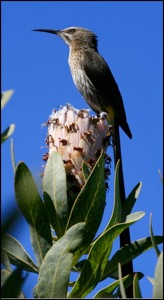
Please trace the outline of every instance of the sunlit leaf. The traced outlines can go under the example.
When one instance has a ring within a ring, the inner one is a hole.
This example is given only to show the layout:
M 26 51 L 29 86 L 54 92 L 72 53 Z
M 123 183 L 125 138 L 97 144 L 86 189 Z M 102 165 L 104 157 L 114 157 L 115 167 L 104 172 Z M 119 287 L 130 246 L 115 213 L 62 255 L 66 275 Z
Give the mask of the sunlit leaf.
M 119 223 L 122 217 L 122 212 L 121 203 L 120 192 L 119 179 L 120 165 L 120 161 L 119 159 L 116 165 L 115 171 L 114 188 L 114 202 L 112 214 L 108 224 L 107 225 L 105 229 L 105 231 L 112 227 L 114 224 Z
M 85 243 L 89 244 L 94 237 L 97 231 L 101 221 L 105 205 L 105 199 L 106 193 L 104 173 L 104 158 L 102 153 L 95 165 L 93 170 L 89 176 L 84 187 L 83 187 L 74 204 L 71 211 L 68 222 L 67 229 L 76 223 L 81 222 L 86 222 L 86 239 Z
M 59 236 L 62 236 L 65 230 L 66 225 L 68 218 L 68 208 L 67 195 L 67 191 L 66 174 L 64 164 L 61 155 L 57 152 L 53 152 L 48 159 L 44 173 L 43 182 L 43 192 L 47 194 L 48 194 L 52 201 L 55 208 L 56 214 L 53 216 L 57 219 L 55 223 L 57 227 L 55 228 L 56 232 Z M 50 220 L 52 219 L 50 216 Z
M 115 293 L 116 288 L 120 287 L 119 286 L 119 280 L 117 280 L 115 281 L 109 285 L 98 292 L 94 297 L 95 298 L 118 298 L 120 295 L 120 289 L 118 289 Z M 134 274 L 128 274 L 128 275 L 122 278 L 122 280 L 124 284 L 125 289 L 132 284 L 133 280 Z M 139 279 L 143 278 L 143 274 L 139 272 L 137 272 Z
M 2 250 L 3 248 L 6 252 L 9 258 L 10 262 L 16 266 L 17 266 L 24 270 L 31 272 L 38 273 L 38 269 L 26 251 L 23 247 L 19 242 L 18 240 L 17 240 L 13 237 L 7 234 L 4 234 L 2 240 Z
M 5 266 L 3 267 L 7 270 L 5 271 L 12 272 L 12 268 L 10 262 L 10 261 L 7 254 L 5 250 L 4 251 L 2 247 L 1 250 L 1 263 Z
M 153 247 L 152 245 L 151 238 L 149 237 L 145 238 L 143 238 L 130 243 L 124 246 L 115 253 L 111 259 L 111 260 L 108 261 L 103 274 L 102 279 L 103 280 L 108 277 L 117 278 L 112 276 L 114 275 L 112 274 L 116 274 L 117 277 L 118 275 L 116 271 L 117 271 L 117 266 L 118 262 L 120 262 L 122 266 L 127 264 L 130 261 L 134 259 L 138 256 L 145 252 Z M 159 244 L 163 242 L 163 237 L 161 236 L 155 236 L 156 243 Z
M 124 300 L 125 299 L 127 298 L 126 295 L 124 286 L 122 278 L 121 265 L 122 264 L 118 263 L 118 271 L 119 281 L 121 296 Z
M 145 214 L 142 212 L 138 212 L 126 217 L 126 222 L 115 225 L 106 231 L 96 239 L 92 246 L 88 256 L 88 259 L 86 260 L 81 273 L 76 282 L 72 290 L 69 295 L 69 298 L 75 297 L 82 298 L 86 296 L 97 284 L 101 279 L 103 275 L 106 264 L 111 251 L 114 240 L 127 228 L 141 218 Z
M 148 276 L 147 275 L 147 279 L 152 283 L 150 284 L 154 285 L 154 278 L 152 278 Z
M 153 293 L 153 298 L 160 299 L 160 298 L 163 299 L 163 251 L 162 251 L 159 256 L 158 259 L 155 270 L 154 282 Z
M 60 238 L 51 248 L 47 253 L 43 262 L 40 268 L 39 275 L 39 281 L 37 290 L 39 298 L 67 298 L 67 291 L 69 278 L 72 265 L 73 257 L 73 253 L 81 246 L 83 242 L 84 236 L 86 234 L 85 229 L 85 223 L 79 223 L 69 228 L 63 237 Z
M 11 139 L 10 145 L 11 153 L 11 157 L 12 165 L 14 173 L 15 173 L 16 168 L 16 164 L 14 152 L 14 143 L 12 137 Z
M 141 289 L 140 291 L 139 281 L 138 274 L 136 274 L 134 275 L 133 286 L 133 298 L 142 298 Z
M 52 245 L 52 240 L 50 226 L 48 217 L 46 209 L 42 200 L 39 194 L 35 183 L 31 173 L 27 166 L 22 162 L 20 162 L 17 167 L 15 173 L 15 193 L 18 205 L 20 209 L 30 226 L 31 239 L 36 258 L 38 263 L 41 263 L 46 253 Z
M 11 124 L 1 135 L 1 143 L 2 143 L 10 137 L 13 133 L 15 129 L 15 124 Z
M 83 161 L 82 168 L 83 175 L 86 181 L 88 177 L 89 176 L 91 171 L 89 169 L 86 163 L 84 162 Z
M 122 217 L 124 217 L 130 214 L 135 203 L 138 197 L 142 186 L 142 182 L 139 182 L 134 188 L 129 195 L 123 205 L 122 210 Z
M 1 95 L 1 109 L 5 108 L 4 107 L 10 99 L 14 92 L 14 90 L 7 90 L 9 91 L 4 91 Z
M 55 231 L 56 235 L 59 237 L 61 237 L 63 233 L 61 229 L 60 222 L 59 224 L 59 219 L 57 213 L 57 212 L 53 203 L 53 202 L 50 197 L 46 192 L 43 192 L 43 194 L 45 206 L 46 207 L 49 219 L 50 222 L 52 226 Z
M 152 244 L 156 252 L 157 256 L 161 255 L 160 254 L 160 252 L 157 245 L 153 232 L 152 223 L 152 214 L 150 214 L 150 233 Z

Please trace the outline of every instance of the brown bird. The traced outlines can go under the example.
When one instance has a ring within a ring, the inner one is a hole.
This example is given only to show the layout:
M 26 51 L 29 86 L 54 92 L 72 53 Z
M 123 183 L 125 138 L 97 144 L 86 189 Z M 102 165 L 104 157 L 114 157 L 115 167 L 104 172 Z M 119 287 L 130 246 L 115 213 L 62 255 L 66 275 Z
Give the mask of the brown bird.
M 69 55 L 69 60 L 68 60 L 73 80 L 76 86 L 90 107 L 98 114 L 105 111 L 108 115 L 107 119 L 114 128 L 114 133 L 117 126 L 120 126 L 128 136 L 129 138 L 133 138 L 128 124 L 126 119 L 126 115 L 123 102 L 122 97 L 117 84 L 106 62 L 103 58 L 98 52 L 97 43 L 97 38 L 95 34 L 89 30 L 83 28 L 75 27 L 71 27 L 63 30 L 37 29 L 32 31 L 48 32 L 57 35 L 63 39 L 65 43 L 69 46 L 70 50 Z

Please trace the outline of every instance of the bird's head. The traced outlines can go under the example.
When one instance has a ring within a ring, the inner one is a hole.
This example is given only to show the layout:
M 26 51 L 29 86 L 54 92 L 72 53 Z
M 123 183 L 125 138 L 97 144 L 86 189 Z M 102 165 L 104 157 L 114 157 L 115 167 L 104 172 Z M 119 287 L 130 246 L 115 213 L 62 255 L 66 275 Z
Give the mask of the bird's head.
M 76 27 L 71 27 L 61 30 L 42 29 L 36 29 L 32 31 L 37 31 L 51 33 L 57 35 L 62 38 L 62 39 L 69 47 L 76 46 L 80 47 L 81 46 L 83 47 L 88 46 L 96 50 L 97 50 L 97 38 L 95 34 L 89 30 L 84 28 Z

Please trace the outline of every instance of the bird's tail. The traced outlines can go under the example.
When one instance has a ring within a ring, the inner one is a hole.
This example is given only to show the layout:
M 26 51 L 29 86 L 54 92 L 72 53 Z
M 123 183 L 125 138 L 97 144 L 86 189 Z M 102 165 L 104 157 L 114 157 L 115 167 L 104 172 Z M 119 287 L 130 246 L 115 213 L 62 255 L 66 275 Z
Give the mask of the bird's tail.
M 132 134 L 129 127 L 128 123 L 126 121 L 122 124 L 120 124 L 120 126 L 124 131 L 131 140 L 132 138 Z

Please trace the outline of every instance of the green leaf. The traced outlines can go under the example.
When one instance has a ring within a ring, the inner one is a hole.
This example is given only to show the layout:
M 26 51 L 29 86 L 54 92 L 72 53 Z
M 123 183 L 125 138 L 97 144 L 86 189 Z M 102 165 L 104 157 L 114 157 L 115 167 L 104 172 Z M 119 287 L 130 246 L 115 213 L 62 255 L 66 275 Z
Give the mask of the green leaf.
M 1 291 L 1 297 L 4 298 L 18 298 L 20 294 L 20 289 L 23 283 L 27 276 L 25 277 L 22 276 L 22 271 L 20 269 L 16 269 L 16 270 L 12 272 L 12 273 L 8 275 L 2 286 Z M 5 275 L 7 275 L 6 273 Z
M 160 252 L 157 246 L 157 244 L 153 233 L 152 222 L 152 212 L 150 215 L 150 233 L 152 244 L 156 252 L 157 256 L 161 255 L 160 254 Z
M 54 217 L 57 218 L 54 225 L 58 227 L 54 228 L 59 237 L 63 235 L 65 230 L 66 225 L 68 218 L 68 212 L 67 191 L 66 174 L 64 164 L 61 155 L 57 152 L 53 152 L 50 156 L 47 162 L 44 174 L 43 181 L 43 192 L 44 192 L 49 195 L 52 201 L 55 208 L 56 213 Z
M 153 294 L 153 298 L 160 299 L 160 298 L 163 299 L 163 251 L 162 251 L 159 256 L 158 259 L 155 270 L 154 283 Z
M 16 168 L 16 164 L 14 152 L 14 145 L 13 138 L 11 138 L 10 146 L 11 152 L 11 157 L 12 165 L 14 173 L 15 173 Z
M 134 274 L 135 275 L 137 274 L 139 280 L 143 278 L 144 276 L 144 274 L 140 272 L 134 272 L 136 273 L 128 274 L 127 280 L 126 278 L 125 282 L 123 277 L 122 279 L 123 283 L 125 291 L 126 291 L 128 287 L 133 285 Z M 120 287 L 118 287 L 118 289 L 116 293 L 114 294 L 117 298 L 121 296 Z M 118 271 L 117 272 L 118 274 Z
M 118 298 L 120 295 L 120 290 L 119 288 L 115 294 L 114 293 L 114 292 L 119 285 L 119 280 L 117 280 L 115 281 L 109 285 L 98 292 L 94 297 L 95 298 Z M 128 274 L 128 275 L 122 278 L 122 280 L 124 284 L 125 289 L 130 285 L 132 284 L 133 280 L 134 274 Z M 143 274 L 139 272 L 137 272 L 139 279 L 143 278 Z
M 34 180 L 30 171 L 26 165 L 21 161 L 16 168 L 15 177 L 15 193 L 18 205 L 20 209 L 30 226 L 32 244 L 35 254 L 37 260 L 40 265 L 46 253 L 52 245 L 52 240 L 50 226 L 48 217 L 46 209 L 42 200 L 37 190 Z
M 1 143 L 2 143 L 6 140 L 11 136 L 15 129 L 15 124 L 11 124 L 1 135 Z
M 133 298 L 142 298 L 142 296 L 139 284 L 138 274 L 136 274 L 134 275 L 133 288 Z
M 143 238 L 135 241 L 131 243 L 124 246 L 116 252 L 113 256 L 110 261 L 108 261 L 103 274 L 102 279 L 103 280 L 107 278 L 108 277 L 113 277 L 112 275 L 116 273 L 116 277 L 114 276 L 115 279 L 118 275 L 116 271 L 117 271 L 117 266 L 119 261 L 123 267 L 123 265 L 125 265 L 129 262 L 134 259 L 138 256 L 140 255 L 144 252 L 152 248 L 152 244 L 150 236 L 146 238 Z M 155 236 L 156 243 L 160 244 L 161 243 L 163 242 L 163 237 L 161 236 Z
M 2 270 L 1 271 L 1 288 L 3 286 L 5 282 L 12 272 L 14 270 L 8 271 L 4 269 Z
M 154 287 L 154 278 L 149 277 L 148 275 L 147 278 Z
M 38 298 L 38 284 L 36 284 L 33 289 L 32 294 L 33 294 L 33 298 Z
M 118 263 L 118 271 L 119 281 L 121 296 L 121 298 L 126 299 L 127 298 L 126 295 L 124 286 L 122 278 L 121 265 L 122 264 Z
M 113 295 L 114 297 L 113 293 L 115 290 L 119 285 L 119 280 L 117 280 L 115 281 L 103 289 L 98 292 L 93 298 L 114 298 Z M 125 279 L 126 277 L 127 279 L 128 274 L 127 276 L 123 278 L 123 282 Z
M 7 270 L 5 271 L 12 272 L 12 268 L 7 254 L 6 251 L 5 252 L 2 248 L 1 251 L 1 263 L 5 266 L 3 267 Z
M 44 201 L 46 209 L 48 214 L 49 220 L 58 237 L 61 237 L 62 235 L 61 226 L 60 228 L 59 219 L 57 213 L 55 209 L 55 207 L 49 195 L 45 192 L 43 192 Z
M 18 240 L 7 234 L 4 234 L 2 240 L 2 250 L 3 248 L 6 252 L 9 258 L 10 262 L 14 265 L 19 267 L 24 270 L 31 272 L 38 273 L 38 269 L 37 267 L 25 250 Z
M 2 110 L 7 103 L 13 94 L 14 92 L 14 90 L 10 90 L 3 92 L 1 95 L 1 108 Z
M 73 253 L 81 246 L 83 242 L 84 236 L 86 234 L 85 229 L 85 223 L 78 223 L 73 226 L 66 232 L 64 236 L 59 239 L 51 248 L 47 253 L 43 262 L 40 268 L 39 274 L 38 293 L 38 298 L 66 298 L 67 294 L 68 282 L 72 265 L 73 259 Z
M 111 251 L 114 240 L 119 236 L 122 231 L 123 231 L 142 217 L 143 217 L 144 213 L 139 212 L 134 214 L 127 217 L 125 223 L 115 225 L 106 231 L 97 238 L 93 244 L 89 253 L 88 259 L 86 261 L 83 267 L 82 271 L 73 288 L 69 295 L 69 298 L 77 298 L 75 297 L 81 298 L 86 296 L 97 284 L 101 279 L 102 275 L 103 275 L 106 264 Z
M 84 186 L 76 199 L 71 211 L 68 222 L 67 227 L 68 228 L 75 224 L 75 223 L 84 222 L 86 223 L 86 238 L 84 243 L 89 244 L 93 239 L 99 227 L 102 217 L 105 205 L 105 199 L 106 193 L 104 173 L 104 158 L 102 153 L 95 165 Z
M 82 172 L 85 179 L 86 181 L 91 172 L 88 167 L 86 163 L 83 161 L 82 168 Z
M 139 182 L 134 188 L 129 195 L 123 205 L 122 210 L 122 217 L 124 217 L 130 214 L 135 203 L 138 197 L 142 186 L 142 182 Z
M 112 214 L 108 224 L 107 225 L 104 231 L 108 230 L 110 228 L 117 223 L 119 223 L 121 221 L 122 215 L 121 201 L 120 194 L 119 178 L 120 166 L 120 161 L 119 159 L 116 165 L 115 171 L 114 188 L 114 202 Z

